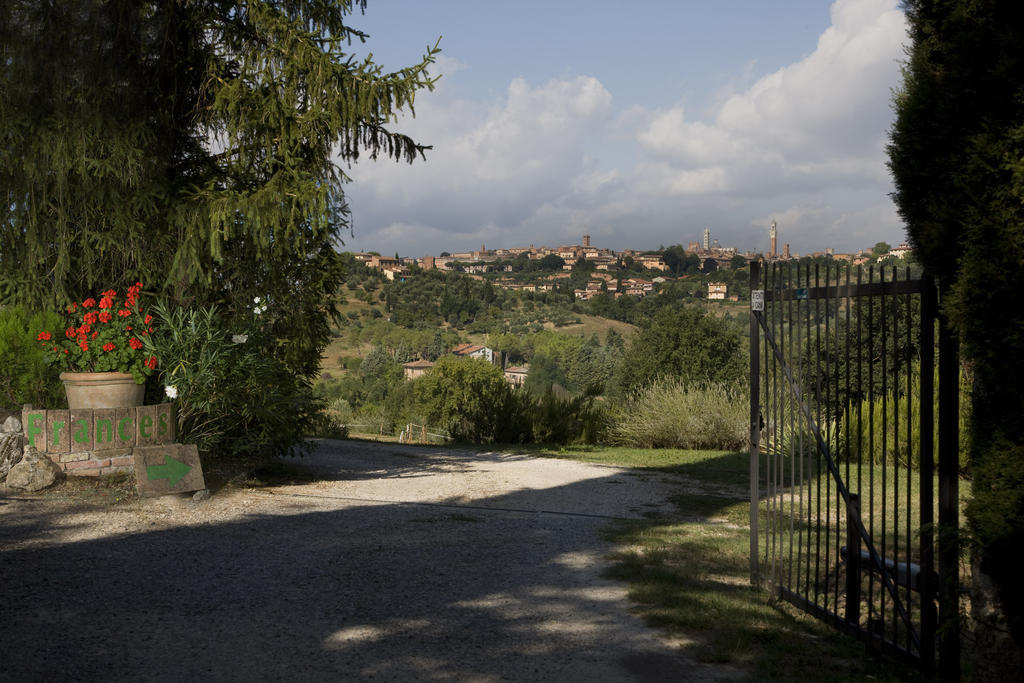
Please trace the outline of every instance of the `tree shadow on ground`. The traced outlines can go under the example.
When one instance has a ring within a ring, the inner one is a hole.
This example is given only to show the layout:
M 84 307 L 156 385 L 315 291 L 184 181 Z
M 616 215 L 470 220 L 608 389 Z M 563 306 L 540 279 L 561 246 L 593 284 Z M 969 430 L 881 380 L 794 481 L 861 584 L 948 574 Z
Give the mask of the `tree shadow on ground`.
M 607 520 L 598 516 L 536 512 L 555 500 L 615 495 L 617 487 L 604 485 L 602 477 L 551 489 L 522 491 L 478 499 L 472 509 L 420 504 L 345 504 L 296 496 L 286 505 L 214 524 L 200 524 L 72 542 L 46 541 L 47 530 L 63 522 L 58 516 L 33 516 L 29 504 L 18 500 L 0 508 L 4 529 L 24 542 L 1 553 L 6 594 L 0 605 L 0 639 L 8 653 L 2 674 L 12 680 L 356 680 L 375 677 L 387 680 L 453 679 L 458 680 L 702 680 L 736 672 L 704 667 L 662 645 L 631 616 L 621 585 L 600 577 L 610 547 L 598 533 Z

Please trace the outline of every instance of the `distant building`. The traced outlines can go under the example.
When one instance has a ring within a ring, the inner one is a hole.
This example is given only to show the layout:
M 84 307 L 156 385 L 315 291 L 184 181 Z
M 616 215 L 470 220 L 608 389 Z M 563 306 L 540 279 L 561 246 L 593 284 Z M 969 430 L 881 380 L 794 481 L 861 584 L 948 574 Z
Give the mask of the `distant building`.
M 412 380 L 424 375 L 435 365 L 433 362 L 422 360 L 415 361 L 403 364 L 404 371 L 406 380 Z
M 411 271 L 407 268 L 401 266 L 397 267 L 386 267 L 382 269 L 382 271 L 386 279 L 393 281 L 404 281 L 411 275 Z
M 902 243 L 896 247 L 891 249 L 887 255 L 902 259 L 912 252 L 911 248 L 907 243 Z
M 636 261 L 640 263 L 643 268 L 653 270 L 667 271 L 669 268 L 660 254 L 656 254 L 652 255 L 642 255 L 636 258 Z
M 707 298 L 710 300 L 725 300 L 727 295 L 727 284 L 723 283 L 716 283 L 708 282 L 708 293 Z
M 401 260 L 397 258 L 378 256 L 380 255 L 371 255 L 371 256 L 367 263 L 369 267 L 383 270 L 389 268 L 397 268 L 401 266 Z
M 485 360 L 489 363 L 494 363 L 494 351 L 488 347 L 466 343 L 457 346 L 451 349 L 451 353 L 456 356 L 473 358 Z
M 506 380 L 511 386 L 516 387 L 522 386 L 525 382 L 527 378 L 529 369 L 528 366 L 521 366 L 517 367 L 512 367 L 504 370 L 504 376 Z

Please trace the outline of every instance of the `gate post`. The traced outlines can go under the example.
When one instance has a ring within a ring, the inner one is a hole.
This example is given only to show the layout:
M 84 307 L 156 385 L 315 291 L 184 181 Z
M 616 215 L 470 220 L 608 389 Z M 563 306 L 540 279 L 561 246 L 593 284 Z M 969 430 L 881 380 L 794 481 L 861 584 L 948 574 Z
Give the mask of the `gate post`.
M 936 399 L 934 382 L 935 368 L 935 328 L 937 317 L 936 284 L 926 273 L 922 278 L 920 348 L 921 371 L 919 404 L 919 480 L 920 502 L 919 517 L 921 521 L 920 538 L 920 567 L 919 586 L 921 617 L 921 660 L 923 669 L 929 673 L 935 670 L 935 647 L 937 624 L 936 602 L 937 592 L 935 577 L 934 479 L 935 471 L 935 451 L 934 431 L 936 426 L 934 410 Z
M 939 315 L 939 387 L 938 426 L 939 432 L 938 449 L 939 491 L 938 510 L 939 620 L 938 629 L 939 669 L 941 677 L 947 680 L 959 679 L 960 655 L 959 630 L 959 374 L 958 341 L 945 316 Z
M 750 474 L 750 538 L 749 542 L 751 583 L 755 585 L 760 585 L 758 552 L 759 528 L 758 510 L 759 504 L 759 449 L 761 414 L 759 402 L 760 394 L 759 323 L 757 316 L 759 312 L 755 307 L 755 292 L 760 288 L 761 262 L 753 259 L 750 263 L 750 280 L 751 306 L 749 322 L 750 362 L 749 370 L 750 384 L 749 466 Z M 763 290 L 761 290 L 761 312 L 763 312 Z

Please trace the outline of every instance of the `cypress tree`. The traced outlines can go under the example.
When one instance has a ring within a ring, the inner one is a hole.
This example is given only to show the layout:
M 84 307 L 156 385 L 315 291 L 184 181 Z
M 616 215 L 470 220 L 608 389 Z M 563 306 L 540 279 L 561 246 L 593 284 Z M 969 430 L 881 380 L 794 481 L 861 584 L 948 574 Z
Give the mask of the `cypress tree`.
M 940 281 L 943 309 L 961 340 L 963 353 L 974 369 L 972 443 L 969 463 L 973 497 L 967 508 L 968 524 L 981 570 L 994 579 L 1017 644 L 1024 643 L 1024 587 L 1017 577 L 1024 562 L 1024 435 L 1020 423 L 1024 410 L 1024 318 L 1017 303 L 1024 288 L 1024 56 L 1024 4 L 1001 0 L 906 1 L 912 43 L 901 89 L 895 96 L 896 120 L 892 129 L 889 158 L 896 185 L 895 200 L 921 264 Z

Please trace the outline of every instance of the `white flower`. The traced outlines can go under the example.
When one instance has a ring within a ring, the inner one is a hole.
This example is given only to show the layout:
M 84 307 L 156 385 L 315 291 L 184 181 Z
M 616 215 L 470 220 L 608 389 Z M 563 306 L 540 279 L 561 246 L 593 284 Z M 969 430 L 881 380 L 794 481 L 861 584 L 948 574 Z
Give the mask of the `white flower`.
M 176 399 L 178 396 L 178 391 L 175 385 L 166 385 L 165 388 L 165 393 L 169 399 Z
M 242 344 L 246 342 L 248 338 L 248 335 L 242 334 L 237 334 L 232 336 L 232 342 L 235 344 Z
M 261 303 L 262 301 L 261 297 L 258 296 L 253 299 L 253 303 L 258 307 Z

